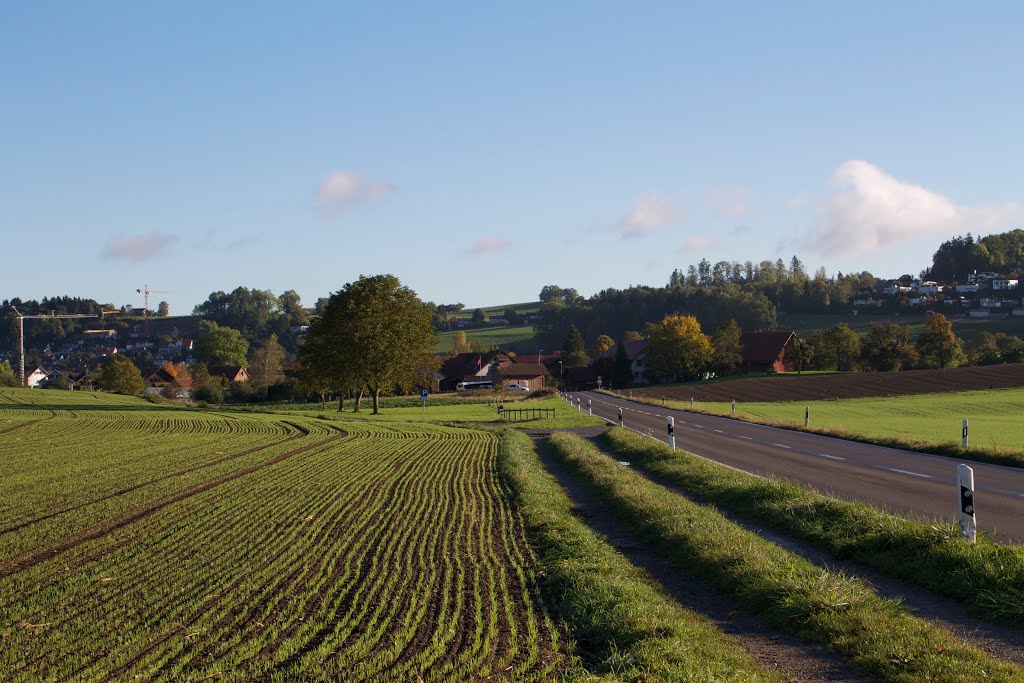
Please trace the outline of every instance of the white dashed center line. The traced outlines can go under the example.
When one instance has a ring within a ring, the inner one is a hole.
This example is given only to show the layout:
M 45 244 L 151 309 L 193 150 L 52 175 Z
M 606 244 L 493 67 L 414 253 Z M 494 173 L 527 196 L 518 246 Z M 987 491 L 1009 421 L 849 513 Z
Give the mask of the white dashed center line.
M 930 475 L 929 475 L 893 468 L 886 468 L 891 471 L 917 477 L 924 478 L 934 478 Z
M 814 455 L 821 457 L 842 461 L 846 461 L 846 458 L 822 453 L 815 453 Z
M 711 430 L 717 433 L 725 433 L 722 430 L 716 429 Z
M 747 440 L 753 440 L 753 437 L 745 436 L 741 435 L 737 435 L 738 437 L 739 438 Z
M 787 449 L 792 449 L 792 447 L 784 444 L 773 443 L 774 446 Z

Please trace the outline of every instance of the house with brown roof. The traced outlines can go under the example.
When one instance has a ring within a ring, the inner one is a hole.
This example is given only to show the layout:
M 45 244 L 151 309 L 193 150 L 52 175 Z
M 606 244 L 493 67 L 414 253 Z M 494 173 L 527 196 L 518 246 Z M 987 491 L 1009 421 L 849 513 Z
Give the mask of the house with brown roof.
M 512 364 L 512 358 L 506 353 L 499 350 L 494 350 L 481 353 L 474 352 L 462 353 L 442 361 L 440 370 L 439 391 L 454 391 L 459 383 L 466 381 L 486 380 L 492 377 L 498 368 L 505 367 Z
M 776 332 L 744 332 L 740 334 L 741 354 L 742 358 L 741 367 L 747 372 L 784 372 L 797 370 L 796 363 L 785 358 L 786 349 L 791 343 L 795 343 L 796 335 L 794 331 L 780 331 Z
M 546 379 L 550 374 L 544 365 L 540 363 L 522 363 L 518 362 L 495 368 L 495 380 L 504 382 L 508 385 L 517 385 L 532 391 L 540 389 L 545 386 Z
M 223 377 L 229 382 L 247 382 L 249 378 L 246 368 L 239 366 L 212 366 L 207 369 L 211 377 Z

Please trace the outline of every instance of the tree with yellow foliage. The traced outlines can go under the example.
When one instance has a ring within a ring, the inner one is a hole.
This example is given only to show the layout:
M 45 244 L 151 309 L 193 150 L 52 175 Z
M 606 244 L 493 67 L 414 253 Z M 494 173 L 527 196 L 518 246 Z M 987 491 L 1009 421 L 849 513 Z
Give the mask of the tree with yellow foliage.
M 714 350 L 710 340 L 702 331 L 699 323 L 695 317 L 690 315 L 669 314 L 660 323 L 649 323 L 646 328 L 651 341 L 647 351 L 646 365 L 647 373 L 653 378 L 666 378 L 670 380 L 691 379 L 698 377 L 710 364 L 714 356 Z

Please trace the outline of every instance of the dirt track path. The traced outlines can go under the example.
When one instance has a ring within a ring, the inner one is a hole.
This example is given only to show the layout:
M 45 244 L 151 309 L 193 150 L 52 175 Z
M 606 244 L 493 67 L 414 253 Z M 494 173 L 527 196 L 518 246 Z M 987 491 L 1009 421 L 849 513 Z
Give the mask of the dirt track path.
M 630 561 L 646 570 L 682 606 L 706 616 L 721 630 L 737 640 L 764 668 L 782 673 L 792 680 L 801 682 L 834 681 L 860 682 L 874 680 L 857 672 L 838 656 L 825 648 L 773 630 L 759 619 L 740 611 L 736 601 L 711 588 L 698 579 L 685 575 L 643 542 L 637 539 L 629 526 L 564 468 L 550 450 L 544 438 L 536 441 L 542 462 L 568 493 L 580 518 L 591 528 L 606 537 L 610 543 Z

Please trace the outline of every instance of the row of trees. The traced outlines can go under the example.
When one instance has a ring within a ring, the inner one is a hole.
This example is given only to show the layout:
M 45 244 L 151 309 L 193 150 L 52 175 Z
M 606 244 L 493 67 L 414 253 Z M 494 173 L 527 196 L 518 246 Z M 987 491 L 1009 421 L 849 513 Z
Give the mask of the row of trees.
M 930 312 L 922 330 L 916 340 L 912 341 L 909 325 L 889 322 L 872 323 L 863 339 L 843 322 L 830 329 L 814 331 L 807 340 L 799 340 L 786 351 L 800 367 L 809 369 L 853 371 L 859 370 L 878 371 L 895 371 L 912 368 L 942 368 L 959 366 L 968 363 L 969 359 L 962 342 L 953 331 L 950 322 L 940 313 Z M 998 346 L 993 342 L 993 348 L 998 352 Z M 998 357 L 1003 358 L 1000 351 Z
M 989 235 L 976 240 L 971 233 L 943 242 L 934 254 L 931 267 L 922 272 L 922 276 L 930 279 L 966 281 L 968 275 L 976 270 L 997 272 L 1007 275 L 1018 275 L 1024 273 L 1024 230 L 1016 229 L 1004 233 Z

